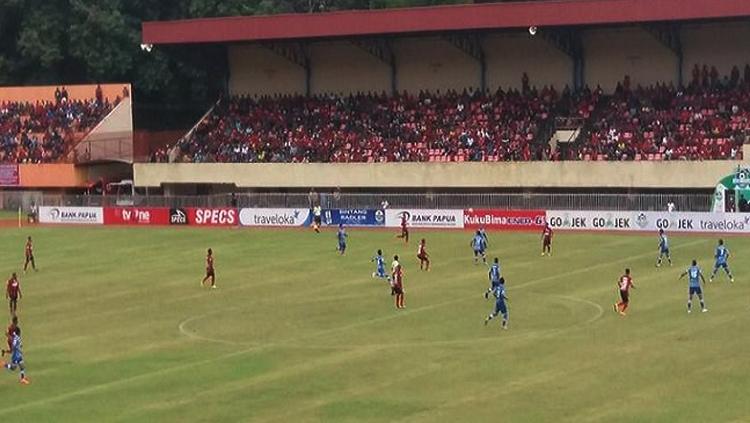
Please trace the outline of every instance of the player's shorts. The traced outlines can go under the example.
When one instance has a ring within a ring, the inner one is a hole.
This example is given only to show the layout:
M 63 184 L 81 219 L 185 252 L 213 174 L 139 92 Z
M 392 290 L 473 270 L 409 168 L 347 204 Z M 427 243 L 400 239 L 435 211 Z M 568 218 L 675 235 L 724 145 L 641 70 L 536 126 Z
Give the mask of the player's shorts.
M 505 300 L 497 300 L 495 306 L 495 314 L 501 314 L 505 315 L 507 312 L 507 307 L 504 301 Z
M 346 244 L 344 243 L 339 243 L 338 246 L 338 250 L 340 251 L 344 251 L 346 248 Z
M 702 291 L 701 287 L 689 287 L 689 294 L 690 296 L 695 295 L 702 295 Z
M 321 224 L 321 216 L 314 216 L 313 220 L 316 225 L 320 226 Z
M 395 294 L 403 294 L 403 286 L 399 284 L 396 284 L 392 286 L 392 293 Z
M 34 259 L 34 258 L 33 254 L 27 254 L 26 257 L 26 261 L 33 261 Z
M 377 269 L 376 272 L 376 276 L 380 278 L 386 278 L 387 276 L 384 269 Z
M 408 235 L 409 231 L 408 232 L 408 228 L 404 227 L 402 227 L 401 230 L 402 235 Z
M 11 357 L 11 364 L 15 365 L 22 364 L 23 364 L 24 359 L 22 354 L 14 353 L 13 353 Z
M 422 261 L 426 261 L 428 259 L 426 254 L 418 254 L 417 257 L 419 259 Z
M 660 255 L 665 256 L 669 256 L 670 254 L 669 248 L 663 248 L 661 249 L 660 250 Z
M 723 268 L 724 270 L 728 269 L 728 263 L 724 262 L 716 262 L 714 268 L 715 269 Z
M 9 298 L 9 302 L 12 303 L 16 303 L 18 299 L 18 297 L 16 296 L 10 296 Z
M 484 250 L 479 249 L 474 249 L 474 255 L 477 256 L 482 255 L 482 257 L 485 253 Z
M 623 303 L 627 304 L 629 301 L 629 293 L 628 291 L 620 290 L 620 296 Z
M 543 246 L 550 246 L 551 244 L 551 238 L 547 237 L 544 237 L 543 240 Z
M 215 277 L 215 273 L 214 269 L 206 269 L 206 277 Z

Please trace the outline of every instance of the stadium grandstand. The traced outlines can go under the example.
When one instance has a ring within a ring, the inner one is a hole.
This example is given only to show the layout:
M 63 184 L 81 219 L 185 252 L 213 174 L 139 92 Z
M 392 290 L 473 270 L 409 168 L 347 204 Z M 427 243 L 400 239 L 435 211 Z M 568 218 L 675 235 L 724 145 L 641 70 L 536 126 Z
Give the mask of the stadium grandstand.
M 144 43 L 151 45 L 178 43 L 225 43 L 229 62 L 228 93 L 175 147 L 154 152 L 153 162 L 321 162 L 601 160 L 739 160 L 748 134 L 748 102 L 750 75 L 746 48 L 740 41 L 748 32 L 745 6 L 736 2 L 658 2 L 626 1 L 604 2 L 569 1 L 452 6 L 414 9 L 264 17 L 241 17 L 144 23 Z

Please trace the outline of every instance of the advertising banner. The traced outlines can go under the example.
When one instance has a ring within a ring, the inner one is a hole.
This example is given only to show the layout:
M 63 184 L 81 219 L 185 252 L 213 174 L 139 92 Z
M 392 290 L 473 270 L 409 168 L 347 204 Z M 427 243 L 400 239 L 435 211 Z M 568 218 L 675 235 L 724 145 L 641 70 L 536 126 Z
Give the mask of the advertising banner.
M 487 209 L 468 209 L 464 211 L 464 228 L 477 229 L 481 227 L 492 230 L 541 230 L 544 226 L 546 212 L 542 210 L 509 210 Z
M 144 207 L 108 207 L 104 209 L 104 225 L 165 225 L 169 224 L 169 208 Z
M 275 226 L 294 227 L 309 226 L 311 222 L 311 217 L 310 210 L 301 208 L 281 208 L 277 209 L 261 208 L 245 208 L 240 210 L 239 217 L 239 221 L 242 226 Z
M 348 226 L 385 226 L 385 215 L 382 210 L 368 209 L 329 209 L 322 212 L 322 222 L 326 225 L 330 225 L 335 226 L 341 224 Z
M 43 206 L 39 208 L 39 223 L 69 224 L 104 224 L 104 213 L 102 207 L 55 207 Z
M 188 223 L 187 210 L 180 208 L 170 208 L 169 211 L 169 223 L 172 225 L 187 225 Z
M 577 230 L 632 231 L 651 231 L 655 232 L 661 229 L 674 232 L 701 233 L 709 232 L 716 233 L 750 233 L 750 214 L 736 213 L 682 212 L 640 212 L 636 211 L 614 212 L 580 211 L 547 211 L 547 218 L 551 226 L 555 228 Z
M 551 227 L 563 229 L 586 230 L 627 231 L 648 230 L 648 228 L 638 225 L 634 218 L 638 214 L 633 212 L 586 211 L 553 211 L 547 210 L 547 219 Z
M 418 209 L 387 209 L 385 212 L 385 225 L 388 227 L 400 227 L 403 215 L 407 218 L 407 223 L 408 227 L 417 228 L 464 228 L 464 210 L 440 210 Z
M 0 186 L 18 186 L 20 182 L 19 175 L 19 166 L 16 164 L 2 164 L 0 167 Z
M 236 209 L 230 208 L 188 208 L 185 210 L 187 213 L 187 221 L 189 225 L 208 226 L 235 226 L 239 224 L 238 213 Z M 178 212 L 180 209 L 176 209 Z

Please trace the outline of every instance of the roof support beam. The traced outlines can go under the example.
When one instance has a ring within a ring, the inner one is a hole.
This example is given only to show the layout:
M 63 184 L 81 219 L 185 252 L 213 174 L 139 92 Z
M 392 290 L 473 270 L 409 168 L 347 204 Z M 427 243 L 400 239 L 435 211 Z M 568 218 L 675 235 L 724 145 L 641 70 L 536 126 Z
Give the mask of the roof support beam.
M 351 43 L 373 56 L 385 64 L 389 66 L 390 73 L 391 95 L 397 95 L 397 73 L 395 53 L 394 52 L 390 40 L 386 38 L 365 38 L 363 39 L 355 39 L 351 40 Z
M 572 77 L 574 90 L 581 90 L 585 85 L 585 57 L 582 39 L 580 30 L 574 29 L 545 29 L 543 28 L 539 30 L 541 38 L 568 56 L 573 62 L 573 73 Z
M 305 73 L 305 95 L 309 96 L 311 93 L 311 65 L 308 51 L 307 44 L 303 42 L 279 43 L 272 43 L 262 43 L 261 45 L 294 64 L 302 67 Z
M 480 79 L 479 86 L 481 91 L 484 92 L 487 88 L 487 71 L 486 56 L 483 45 L 483 39 L 482 35 L 475 33 L 471 34 L 453 34 L 444 36 L 443 38 L 457 48 L 478 62 L 480 66 Z
M 673 53 L 677 59 L 677 80 L 679 86 L 683 86 L 684 78 L 683 66 L 684 58 L 680 29 L 680 25 L 677 23 L 655 23 L 651 24 L 644 24 L 643 28 L 657 40 L 661 44 Z

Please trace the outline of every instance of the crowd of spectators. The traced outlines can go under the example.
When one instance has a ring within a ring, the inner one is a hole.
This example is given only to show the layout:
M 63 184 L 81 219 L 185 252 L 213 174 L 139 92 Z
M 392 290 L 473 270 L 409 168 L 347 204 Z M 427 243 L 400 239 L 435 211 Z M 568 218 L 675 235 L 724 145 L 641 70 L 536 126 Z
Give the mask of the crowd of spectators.
M 62 87 L 55 90 L 55 101 L 40 101 L 35 103 L 7 101 L 0 101 L 0 163 L 47 163 L 59 161 L 66 152 L 70 143 L 78 139 L 96 125 L 115 106 L 101 95 L 101 89 L 97 88 L 93 98 L 85 101 L 70 99 L 66 89 Z
M 720 80 L 715 67 L 710 69 L 706 65 L 701 72 L 696 65 L 691 82 L 686 88 L 677 88 L 670 84 L 658 84 L 647 88 L 639 87 L 632 88 L 628 76 L 620 83 L 612 96 L 604 105 L 577 149 L 572 152 L 571 159 L 594 160 L 680 160 L 741 159 L 742 147 L 750 133 L 750 66 L 745 66 L 745 78 L 740 81 L 738 68 L 734 67 L 730 76 Z
M 343 97 L 330 95 L 313 97 L 289 96 L 255 98 L 235 97 L 220 101 L 211 113 L 172 149 L 162 149 L 152 153 L 152 161 L 209 162 L 383 162 L 466 161 L 590 160 L 692 160 L 741 158 L 741 147 L 750 132 L 750 66 L 745 66 L 743 77 L 736 66 L 727 77 L 720 78 L 716 68 L 705 66 L 693 69 L 691 83 L 683 89 L 665 83 L 649 87 L 632 87 L 627 75 L 612 95 L 605 95 L 600 87 L 572 92 L 566 87 L 561 93 L 551 86 L 538 90 L 530 85 L 526 74 L 522 79 L 522 89 L 487 93 L 475 91 L 387 95 L 361 94 Z M 580 125 L 582 134 L 567 148 L 555 151 L 548 143 L 550 132 L 540 130 L 553 121 Z
M 394 96 L 364 94 L 342 97 L 336 96 L 261 98 L 236 97 L 220 102 L 212 113 L 197 126 L 194 131 L 178 143 L 176 155 L 179 161 L 198 162 L 339 162 L 472 161 L 530 160 L 539 158 L 540 148 L 534 142 L 539 123 L 547 118 L 559 95 L 552 89 L 546 88 L 538 92 L 529 88 L 526 92 L 500 90 L 493 94 L 468 91 L 413 95 L 405 94 Z M 167 153 L 159 150 L 152 158 L 158 161 L 167 160 Z

